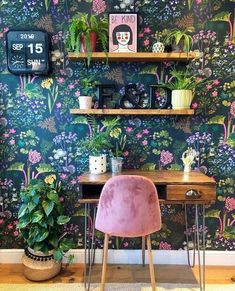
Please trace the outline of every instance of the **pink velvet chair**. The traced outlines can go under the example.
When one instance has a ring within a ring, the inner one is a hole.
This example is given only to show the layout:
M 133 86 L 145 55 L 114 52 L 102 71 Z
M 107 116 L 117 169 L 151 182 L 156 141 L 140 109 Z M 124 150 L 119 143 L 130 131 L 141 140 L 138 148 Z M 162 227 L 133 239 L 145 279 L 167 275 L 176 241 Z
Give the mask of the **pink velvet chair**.
M 143 237 L 147 236 L 147 242 L 152 290 L 156 291 L 155 276 L 152 255 L 150 234 L 161 229 L 161 215 L 157 191 L 155 186 L 152 181 L 142 176 L 128 175 L 121 175 L 110 178 L 103 187 L 98 206 L 95 228 L 105 234 L 101 285 L 101 291 L 105 291 L 105 282 L 109 236 L 128 237 Z

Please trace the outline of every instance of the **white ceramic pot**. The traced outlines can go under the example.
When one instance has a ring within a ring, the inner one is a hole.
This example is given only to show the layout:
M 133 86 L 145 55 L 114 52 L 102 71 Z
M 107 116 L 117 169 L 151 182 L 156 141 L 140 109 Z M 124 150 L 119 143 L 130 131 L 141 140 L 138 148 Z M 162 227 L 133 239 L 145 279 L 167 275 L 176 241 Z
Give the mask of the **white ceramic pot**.
M 161 42 L 157 42 L 153 44 L 152 51 L 154 53 L 163 53 L 165 48 L 164 44 Z
M 99 156 L 89 156 L 89 170 L 91 174 L 101 174 L 106 172 L 106 155 L 101 155 Z
M 185 109 L 190 108 L 191 103 L 193 98 L 193 95 L 192 90 L 173 90 L 172 93 L 172 98 L 171 102 L 172 104 L 172 109 Z
M 92 97 L 90 96 L 79 96 L 79 105 L 80 109 L 91 109 L 92 105 Z

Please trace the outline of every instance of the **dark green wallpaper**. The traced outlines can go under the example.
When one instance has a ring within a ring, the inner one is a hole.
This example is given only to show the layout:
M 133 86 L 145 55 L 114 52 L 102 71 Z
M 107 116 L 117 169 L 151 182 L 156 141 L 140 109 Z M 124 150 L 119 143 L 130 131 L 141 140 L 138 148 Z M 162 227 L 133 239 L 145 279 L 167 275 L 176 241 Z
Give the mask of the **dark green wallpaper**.
M 88 169 L 88 152 L 81 155 L 78 150 L 81 139 L 91 134 L 89 121 L 84 117 L 72 116 L 69 112 L 69 108 L 78 108 L 78 97 L 81 93 L 81 79 L 91 76 L 101 83 L 117 85 L 117 91 L 122 90 L 125 84 L 138 82 L 148 93 L 148 85 L 157 83 L 158 79 L 164 80 L 169 78 L 169 72 L 175 63 L 170 62 L 141 64 L 137 63 L 111 63 L 108 67 L 103 63 L 92 63 L 88 70 L 83 62 L 71 62 L 67 58 L 63 43 L 65 30 L 69 19 L 78 11 L 85 11 L 100 15 L 117 11 L 135 11 L 139 14 L 138 51 L 151 51 L 155 33 L 164 29 L 193 27 L 194 50 L 200 50 L 202 56 L 188 65 L 192 73 L 199 78 L 208 78 L 211 82 L 198 88 L 192 106 L 197 112 L 196 116 L 186 117 L 130 116 L 122 117 L 118 126 L 112 133 L 112 141 L 126 135 L 126 143 L 123 151 L 125 168 L 182 169 L 181 154 L 189 146 L 197 150 L 197 161 L 194 167 L 215 178 L 217 182 L 217 199 L 214 205 L 206 209 L 206 249 L 235 250 L 235 196 L 234 192 L 235 166 L 235 127 L 234 123 L 235 111 L 234 91 L 235 85 L 235 49 L 234 40 L 235 32 L 234 15 L 235 3 L 231 0 L 190 0 L 117 1 L 89 0 L 85 1 L 47 0 L 29 0 L 13 1 L 1 1 L 0 8 L 0 125 L 1 129 L 0 152 L 1 175 L 0 180 L 0 248 L 15 248 L 22 247 L 22 242 L 17 240 L 18 232 L 16 228 L 17 218 L 19 191 L 21 185 L 27 185 L 32 178 L 42 178 L 55 172 L 63 185 L 63 198 L 68 214 L 73 216 L 72 223 L 65 228 L 78 242 L 78 247 L 83 247 L 84 242 L 83 207 L 74 208 L 75 202 L 79 196 L 79 175 Z M 5 33 L 10 29 L 29 29 L 33 27 L 47 30 L 52 35 L 53 57 L 53 72 L 48 76 L 16 76 L 9 73 L 6 68 Z M 183 234 L 184 222 L 184 213 L 181 206 L 170 206 L 162 205 L 163 225 L 161 232 L 153 235 L 153 247 L 159 249 L 180 249 L 185 247 L 185 238 Z M 140 239 L 132 240 L 121 238 L 111 242 L 111 248 L 139 248 Z M 104 119 L 98 118 L 99 131 L 105 130 L 103 125 Z M 97 236 L 97 246 L 102 245 L 102 235 Z

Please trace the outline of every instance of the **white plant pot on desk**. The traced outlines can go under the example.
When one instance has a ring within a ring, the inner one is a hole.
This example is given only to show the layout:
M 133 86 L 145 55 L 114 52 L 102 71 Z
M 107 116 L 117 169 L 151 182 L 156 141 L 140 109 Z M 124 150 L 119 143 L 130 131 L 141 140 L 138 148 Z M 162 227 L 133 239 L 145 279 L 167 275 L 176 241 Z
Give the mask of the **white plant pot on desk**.
M 91 174 L 101 174 L 106 172 L 106 155 L 101 155 L 99 156 L 89 156 L 89 170 Z
M 172 96 L 171 94 L 172 99 L 171 101 L 172 105 L 172 109 L 185 109 L 190 108 L 191 103 L 193 98 L 193 95 L 192 90 L 172 90 Z
M 92 107 L 92 97 L 90 96 L 79 96 L 79 105 L 80 109 L 91 109 Z

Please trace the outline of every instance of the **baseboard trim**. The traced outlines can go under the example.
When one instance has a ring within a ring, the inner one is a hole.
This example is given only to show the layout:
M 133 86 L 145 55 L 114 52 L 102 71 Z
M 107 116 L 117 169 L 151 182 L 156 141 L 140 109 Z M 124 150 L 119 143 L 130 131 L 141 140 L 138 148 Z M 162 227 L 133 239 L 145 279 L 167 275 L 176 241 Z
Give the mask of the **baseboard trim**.
M 174 264 L 187 265 L 187 254 L 185 250 L 154 250 L 153 252 L 154 264 Z M 113 264 L 141 264 L 141 250 L 109 250 L 108 259 L 108 263 Z M 206 265 L 214 265 L 235 266 L 235 251 L 206 251 Z M 23 249 L 0 249 L 0 263 L 11 264 L 16 263 L 21 263 L 21 258 L 23 253 Z M 69 252 L 75 256 L 74 263 L 84 263 L 84 249 L 75 249 Z M 96 263 L 101 263 L 102 259 L 102 250 L 96 250 Z M 146 251 L 146 264 L 148 261 L 148 255 Z M 190 251 L 190 255 L 192 259 L 192 251 Z M 197 259 L 196 255 L 196 264 L 198 264 Z

